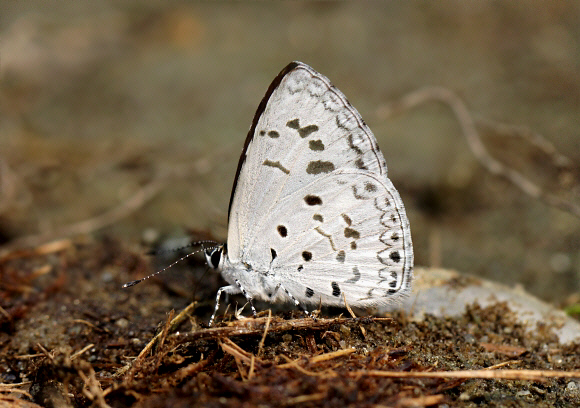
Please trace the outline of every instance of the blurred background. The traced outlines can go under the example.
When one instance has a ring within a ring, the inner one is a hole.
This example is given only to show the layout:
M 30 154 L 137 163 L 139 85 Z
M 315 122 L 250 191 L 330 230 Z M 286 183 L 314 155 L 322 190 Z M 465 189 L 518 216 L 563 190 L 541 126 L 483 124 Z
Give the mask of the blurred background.
M 512 285 L 517 283 L 542 298 L 560 304 L 576 302 L 580 279 L 580 218 L 531 198 L 509 182 L 491 175 L 473 156 L 455 117 L 447 105 L 431 101 L 393 116 L 384 115 L 391 103 L 426 86 L 442 86 L 461 97 L 479 124 L 482 140 L 496 158 L 521 172 L 552 194 L 580 204 L 577 162 L 580 158 L 580 2 L 521 2 L 199 2 L 5 2 L 0 4 L 0 244 L 6 248 L 33 242 L 29 236 L 59 238 L 72 232 L 119 239 L 140 249 L 162 238 L 183 236 L 191 230 L 225 241 L 229 196 L 241 149 L 256 108 L 273 78 L 291 60 L 301 60 L 328 77 L 350 100 L 374 132 L 388 164 L 390 177 L 401 194 L 410 218 L 417 265 L 447 267 Z M 521 139 L 526 129 L 542 135 L 572 160 L 565 168 L 554 165 L 550 156 Z

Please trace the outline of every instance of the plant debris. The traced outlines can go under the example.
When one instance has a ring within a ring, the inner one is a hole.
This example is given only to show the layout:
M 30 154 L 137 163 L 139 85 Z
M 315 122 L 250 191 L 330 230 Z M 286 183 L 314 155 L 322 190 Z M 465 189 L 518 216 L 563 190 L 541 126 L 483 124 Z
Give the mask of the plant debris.
M 484 308 L 474 304 L 459 318 L 440 319 L 428 315 L 417 321 L 399 312 L 386 317 L 352 317 L 348 311 L 323 310 L 315 320 L 295 310 L 275 312 L 263 311 L 258 318 L 243 318 L 234 313 L 223 314 L 215 327 L 206 327 L 212 305 L 204 299 L 191 303 L 163 285 L 150 283 L 128 291 L 120 286 L 134 276 L 143 275 L 148 266 L 147 259 L 126 249 L 118 242 L 106 240 L 99 242 L 75 242 L 43 247 L 50 249 L 13 252 L 0 258 L 0 406 L 145 406 L 314 406 L 436 406 L 440 404 L 502 406 L 518 402 L 537 406 L 580 405 L 580 352 L 578 345 L 561 345 L 549 331 L 539 327 L 531 337 L 504 303 Z

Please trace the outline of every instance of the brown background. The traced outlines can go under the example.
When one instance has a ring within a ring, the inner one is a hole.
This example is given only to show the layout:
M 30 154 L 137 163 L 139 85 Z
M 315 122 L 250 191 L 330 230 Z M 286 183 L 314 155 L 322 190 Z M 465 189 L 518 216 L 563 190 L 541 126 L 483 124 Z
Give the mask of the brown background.
M 185 177 L 169 177 L 154 198 L 126 216 L 95 232 L 137 244 L 150 235 L 179 236 L 188 228 L 208 231 L 225 240 L 227 204 L 238 158 L 253 114 L 270 81 L 290 60 L 302 60 L 330 78 L 348 97 L 375 133 L 388 164 L 391 178 L 403 196 L 411 223 L 417 264 L 443 266 L 512 284 L 519 283 L 540 297 L 560 303 L 578 290 L 580 270 L 580 219 L 527 197 L 514 186 L 487 173 L 472 156 L 453 116 L 445 105 L 431 103 L 386 120 L 381 114 L 384 105 L 426 85 L 445 86 L 462 97 L 476 118 L 524 126 L 545 136 L 576 163 L 580 158 L 580 24 L 580 5 L 572 2 L 480 2 L 386 3 L 374 2 L 189 3 L 170 1 L 147 6 L 139 2 L 3 2 L 0 6 L 0 154 L 2 175 L 0 197 L 0 237 L 3 243 L 38 232 L 48 232 L 101 214 L 123 203 L 159 174 L 192 165 Z M 563 179 L 545 156 L 516 138 L 492 135 L 483 141 L 505 161 L 558 195 L 580 202 L 575 167 Z

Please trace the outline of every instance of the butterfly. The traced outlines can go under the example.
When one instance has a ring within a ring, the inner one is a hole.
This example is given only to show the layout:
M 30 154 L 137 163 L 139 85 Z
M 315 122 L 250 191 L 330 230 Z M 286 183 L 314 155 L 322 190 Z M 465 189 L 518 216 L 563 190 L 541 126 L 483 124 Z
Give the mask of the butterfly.
M 387 166 L 374 136 L 357 111 L 328 79 L 304 63 L 292 62 L 282 70 L 269 87 L 256 112 L 239 161 L 229 204 L 227 243 L 204 250 L 208 266 L 219 271 L 229 285 L 219 289 L 216 296 L 216 305 L 209 324 L 213 324 L 222 294 L 244 294 L 256 316 L 252 300 L 261 300 L 273 303 L 292 302 L 307 313 L 306 305 L 351 306 L 366 309 L 384 306 L 398 301 L 409 294 L 413 275 L 413 250 L 409 222 L 400 196 L 387 176 Z

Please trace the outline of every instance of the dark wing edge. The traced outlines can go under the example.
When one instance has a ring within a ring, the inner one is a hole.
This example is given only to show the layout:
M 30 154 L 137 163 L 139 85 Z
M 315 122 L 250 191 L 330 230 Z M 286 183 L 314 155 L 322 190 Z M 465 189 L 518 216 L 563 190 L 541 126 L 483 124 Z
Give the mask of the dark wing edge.
M 245 162 L 247 149 L 254 136 L 256 127 L 260 117 L 264 111 L 272 94 L 278 87 L 285 76 L 299 66 L 303 66 L 304 64 L 297 61 L 293 61 L 284 68 L 276 77 L 272 82 L 261 101 L 253 118 L 252 123 L 245 141 L 236 172 L 232 189 L 228 210 L 228 221 L 230 215 L 233 199 L 236 192 L 238 177 Z

